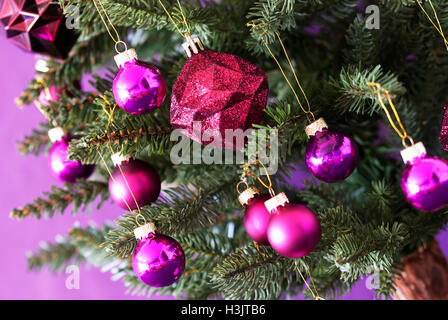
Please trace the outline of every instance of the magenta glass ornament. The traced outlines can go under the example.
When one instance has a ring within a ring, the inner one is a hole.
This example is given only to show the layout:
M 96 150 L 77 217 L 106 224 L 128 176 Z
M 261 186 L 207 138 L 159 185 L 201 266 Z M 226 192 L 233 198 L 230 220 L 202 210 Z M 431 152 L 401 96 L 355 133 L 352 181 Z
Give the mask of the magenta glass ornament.
M 448 162 L 442 158 L 424 156 L 416 159 L 412 163 L 408 163 L 403 173 L 401 183 L 402 189 L 408 201 L 416 208 L 423 211 L 436 211 L 445 206 L 448 202 Z
M 286 204 L 285 207 L 280 207 L 272 212 L 267 231 L 268 240 L 273 249 L 277 251 L 281 255 L 290 258 L 296 258 L 304 256 L 310 253 L 316 247 L 320 240 L 321 236 L 321 230 L 320 223 L 318 219 L 311 209 L 303 205 L 297 204 Z
M 128 204 L 131 210 L 137 209 L 137 204 L 134 202 L 137 201 L 139 207 L 148 205 L 157 200 L 161 190 L 161 180 L 156 170 L 149 164 L 143 161 L 131 159 L 131 160 L 120 163 L 121 169 L 117 166 L 112 173 L 112 178 L 109 179 L 109 192 L 114 202 L 122 208 L 128 210 Z
M 232 139 L 226 146 L 225 139 L 225 131 L 238 129 L 245 130 L 260 122 L 264 113 L 268 95 L 268 79 L 266 75 L 260 68 L 237 56 L 208 50 L 204 50 L 192 55 L 186 62 L 173 87 L 170 113 L 171 123 L 174 128 L 182 130 L 183 134 L 201 144 L 230 148 L 241 148 Z M 217 135 L 221 139 L 216 139 Z
M 69 143 L 73 137 L 68 136 L 64 136 L 62 139 L 54 142 L 49 152 L 48 159 L 48 163 L 50 172 L 60 181 L 65 182 L 74 183 L 78 179 L 82 178 L 87 179 L 91 175 L 94 170 L 95 165 L 84 165 L 78 161 L 68 160 L 68 151 Z
M 48 89 L 44 90 L 41 91 L 37 100 L 37 103 L 41 105 L 46 107 L 50 106 L 50 102 L 57 102 L 62 95 L 64 90 L 65 89 L 59 88 L 55 87 L 57 86 L 51 85 Z
M 139 279 L 148 286 L 155 287 L 165 287 L 171 285 L 180 278 L 184 271 L 185 267 L 185 256 L 181 246 L 178 242 L 169 236 L 163 235 L 157 233 L 153 234 L 151 232 L 147 237 L 140 240 L 132 258 L 132 264 L 134 272 Z
M 134 115 L 140 115 L 152 112 L 162 104 L 166 96 L 166 86 L 165 79 L 157 68 L 152 65 L 134 58 L 133 60 L 122 64 L 114 80 L 112 87 L 115 100 L 118 106 L 125 111 Z
M 270 245 L 267 237 L 267 229 L 270 217 L 270 214 L 263 203 L 271 197 L 267 195 L 255 195 L 254 198 L 248 200 L 248 204 L 245 208 L 244 223 L 245 229 L 251 238 L 253 240 L 259 244 L 264 245 Z
M 339 132 L 326 129 L 317 132 L 311 137 L 306 149 L 306 164 L 314 176 L 321 180 L 329 183 L 342 181 L 348 177 L 355 169 L 358 161 L 358 156 L 356 144 L 351 138 L 344 134 Z

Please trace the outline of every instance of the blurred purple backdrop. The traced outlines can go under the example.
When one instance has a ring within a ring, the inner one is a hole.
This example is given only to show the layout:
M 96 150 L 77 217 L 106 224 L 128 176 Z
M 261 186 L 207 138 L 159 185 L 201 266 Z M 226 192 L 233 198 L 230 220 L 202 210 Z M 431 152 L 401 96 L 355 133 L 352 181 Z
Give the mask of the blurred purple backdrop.
M 0 299 L 144 299 L 146 298 L 126 295 L 124 286 L 120 281 L 114 282 L 110 280 L 110 274 L 100 272 L 97 268 L 82 266 L 80 277 L 80 290 L 67 290 L 65 283 L 68 275 L 64 273 L 58 275 L 49 273 L 45 270 L 39 273 L 27 271 L 25 252 L 38 248 L 40 241 L 53 241 L 58 234 L 65 235 L 70 227 L 78 220 L 83 226 L 92 221 L 98 224 L 111 221 L 122 213 L 120 209 L 107 202 L 100 211 L 93 208 L 91 213 L 80 213 L 74 216 L 68 211 L 63 215 L 47 220 L 26 219 L 20 222 L 10 219 L 8 214 L 12 208 L 24 205 L 41 195 L 43 191 L 48 191 L 53 184 L 59 184 L 50 174 L 47 169 L 46 157 L 22 156 L 16 151 L 16 142 L 43 121 L 43 117 L 34 105 L 26 106 L 22 111 L 14 103 L 14 98 L 18 96 L 33 77 L 35 60 L 34 56 L 22 51 L 11 44 L 1 34 L 0 39 L 0 88 L 1 92 L 0 149 L 6 155 L 0 167 L 1 186 L 0 219 L 0 241 L 1 245 L 0 258 L 2 262 L 0 269 Z M 374 293 L 366 288 L 365 280 L 361 280 L 352 291 L 340 299 L 373 299 Z M 448 232 L 444 232 L 437 236 L 445 254 L 448 255 Z

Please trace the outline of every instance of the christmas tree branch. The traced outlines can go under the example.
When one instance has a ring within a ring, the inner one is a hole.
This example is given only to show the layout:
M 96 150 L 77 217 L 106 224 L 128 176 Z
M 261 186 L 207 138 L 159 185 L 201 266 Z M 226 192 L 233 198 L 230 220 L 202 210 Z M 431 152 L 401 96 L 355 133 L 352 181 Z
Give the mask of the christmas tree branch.
M 69 205 L 73 203 L 73 212 L 76 212 L 80 209 L 85 209 L 91 202 L 100 197 L 99 208 L 104 201 L 108 199 L 109 196 L 107 184 L 103 182 L 78 180 L 77 184 L 65 184 L 65 188 L 61 188 L 54 186 L 51 188 L 51 192 L 44 192 L 44 197 L 39 197 L 29 204 L 28 204 L 21 208 L 17 208 L 13 209 L 10 215 L 12 218 L 20 220 L 29 217 L 33 216 L 39 219 L 43 216 L 51 218 L 57 213 L 63 214 Z
M 47 124 L 41 124 L 39 129 L 33 129 L 31 134 L 27 135 L 23 138 L 23 141 L 19 142 L 17 147 L 18 151 L 24 155 L 32 154 L 36 156 L 43 152 L 45 150 L 49 148 L 50 144 L 50 140 L 48 134 L 48 129 L 49 129 Z

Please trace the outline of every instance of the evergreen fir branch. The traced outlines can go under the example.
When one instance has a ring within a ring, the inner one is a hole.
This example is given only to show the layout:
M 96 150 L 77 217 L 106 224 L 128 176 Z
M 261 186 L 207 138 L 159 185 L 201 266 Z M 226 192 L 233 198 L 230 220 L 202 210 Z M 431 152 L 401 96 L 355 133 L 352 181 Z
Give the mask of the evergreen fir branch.
M 44 83 L 48 83 L 47 82 L 49 79 L 43 81 L 39 81 L 35 79 L 31 80 L 26 89 L 22 92 L 20 96 L 15 99 L 15 102 L 18 107 L 22 108 L 26 105 L 28 105 L 34 102 L 38 98 L 40 94 L 45 88 Z
M 84 258 L 79 253 L 77 248 L 67 239 L 63 238 L 59 242 L 54 244 L 45 242 L 41 244 L 41 247 L 35 253 L 31 253 L 27 255 L 28 269 L 34 271 L 38 271 L 46 267 L 49 271 L 56 272 L 60 271 L 69 264 L 79 264 L 83 262 Z
M 49 149 L 50 145 L 50 140 L 48 134 L 49 128 L 47 124 L 40 124 L 40 128 L 32 130 L 31 134 L 25 136 L 21 142 L 19 142 L 17 147 L 18 151 L 24 155 L 32 154 L 36 156 Z
M 398 80 L 396 76 L 390 72 L 384 72 L 379 65 L 375 67 L 362 70 L 358 67 L 350 66 L 346 69 L 342 69 L 338 79 L 331 78 L 330 83 L 340 92 L 340 96 L 337 101 L 336 106 L 341 112 L 352 112 L 371 115 L 382 109 L 377 100 L 375 91 L 373 87 L 366 84 L 369 82 L 376 82 L 381 84 L 383 88 L 388 89 L 393 97 L 404 94 L 405 90 L 403 86 Z
M 93 225 L 86 227 L 81 227 L 77 223 L 69 232 L 67 236 L 56 236 L 56 243 L 43 243 L 39 249 L 28 255 L 28 265 L 30 270 L 40 270 L 46 266 L 50 271 L 57 272 L 64 272 L 65 267 L 69 265 L 81 265 L 84 261 L 97 267 L 101 267 L 103 272 L 107 271 L 111 271 L 111 263 L 116 269 L 117 265 L 117 260 L 105 255 L 100 246 L 104 239 L 104 235 L 111 229 L 108 225 L 98 228 Z M 122 261 L 119 261 L 120 269 L 124 266 Z
M 72 212 L 75 213 L 80 209 L 84 210 L 90 203 L 99 197 L 100 201 L 97 208 L 100 208 L 102 203 L 108 199 L 109 195 L 107 183 L 102 182 L 78 180 L 76 184 L 65 184 L 65 188 L 60 188 L 53 185 L 50 192 L 44 192 L 43 197 L 36 198 L 33 202 L 22 207 L 13 209 L 10 215 L 12 218 L 20 220 L 29 217 L 33 216 L 39 219 L 43 216 L 50 218 L 58 213 L 63 214 L 69 205 L 73 204 Z
M 42 110 L 47 114 L 49 118 L 60 126 L 64 128 L 72 127 L 77 125 L 84 126 L 85 123 L 90 123 L 94 121 L 96 113 L 93 107 L 93 101 L 98 95 L 93 92 L 91 93 L 84 93 L 77 96 L 82 96 L 82 99 L 74 97 L 62 97 L 58 102 L 50 102 L 50 107 L 42 106 Z
M 216 221 L 217 217 L 233 211 L 235 205 L 235 198 L 233 193 L 229 192 L 229 189 L 233 190 L 236 183 L 233 177 L 224 177 L 227 179 L 232 179 L 216 184 L 211 181 L 204 181 L 200 184 L 180 187 L 164 190 L 165 199 L 156 201 L 153 206 L 146 206 L 141 209 L 141 215 L 148 221 L 153 222 L 156 226 L 158 231 L 164 234 L 168 234 L 173 236 L 193 232 L 199 228 L 210 227 Z M 138 225 L 134 215 L 130 214 L 121 215 L 121 220 L 114 220 L 118 228 L 110 231 L 107 236 L 104 246 L 109 254 L 121 257 L 127 257 L 131 255 L 135 248 L 137 243 L 134 236 L 133 231 Z
M 361 65 L 365 67 L 372 66 L 378 58 L 378 49 L 379 51 L 378 39 L 379 33 L 374 30 L 370 30 L 366 28 L 366 20 L 360 16 L 357 16 L 350 25 L 347 32 L 346 39 L 348 47 L 344 50 L 346 60 L 348 64 Z
M 168 17 L 158 1 L 154 0 L 147 1 L 135 0 L 119 0 L 115 1 L 101 1 L 111 19 L 112 23 L 117 27 L 125 29 L 130 28 L 141 30 L 156 30 L 167 29 L 173 32 L 177 32 L 176 28 Z M 206 42 L 211 32 L 225 32 L 229 31 L 229 26 L 216 16 L 216 11 L 211 9 L 209 6 L 205 7 L 198 6 L 191 3 L 182 3 L 182 9 L 187 21 L 193 32 L 199 34 Z M 76 0 L 69 1 L 59 1 L 67 7 L 71 5 L 79 6 L 80 11 L 80 15 L 79 19 L 82 30 L 82 35 L 87 35 L 92 32 L 95 33 L 102 33 L 106 31 L 93 4 L 94 3 Z M 164 1 L 165 5 L 182 32 L 186 32 L 187 29 L 181 13 L 175 1 Z M 211 3 L 211 5 L 220 5 Z
M 261 247 L 257 248 L 251 245 L 244 248 L 239 249 L 227 257 L 214 268 L 210 276 L 210 280 L 213 286 L 222 294 L 225 299 L 255 299 L 259 300 L 268 299 L 278 299 L 283 291 L 291 285 L 296 285 L 299 280 L 295 278 L 288 268 L 285 268 L 285 264 L 290 264 L 292 260 L 281 257 L 272 249 L 267 247 Z

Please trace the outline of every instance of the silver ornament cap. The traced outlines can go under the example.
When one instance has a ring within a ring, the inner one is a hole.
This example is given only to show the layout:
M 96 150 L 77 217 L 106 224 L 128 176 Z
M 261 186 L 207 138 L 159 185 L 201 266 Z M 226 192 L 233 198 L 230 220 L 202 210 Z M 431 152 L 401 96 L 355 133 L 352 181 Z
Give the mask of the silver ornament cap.
M 282 192 L 283 193 L 278 194 L 270 199 L 264 202 L 266 208 L 270 213 L 276 209 L 281 206 L 285 206 L 286 203 L 289 203 L 289 199 L 287 198 L 286 194 Z
M 405 164 L 412 164 L 418 159 L 425 157 L 427 154 L 426 148 L 422 142 L 418 142 L 418 143 L 412 145 L 402 150 L 401 153 L 402 158 Z
M 120 67 L 124 66 L 124 64 L 128 62 L 132 62 L 134 60 L 138 59 L 137 53 L 136 53 L 135 49 L 131 48 L 130 49 L 126 49 L 126 50 L 114 56 L 114 59 L 118 67 Z
M 201 41 L 198 37 L 191 37 L 191 35 L 187 33 L 186 36 L 186 42 L 182 44 L 184 51 L 188 58 L 190 58 L 193 54 L 197 54 L 205 49 Z
M 151 223 L 147 223 L 135 229 L 134 230 L 135 239 L 140 240 L 147 237 L 149 234 L 154 233 L 155 233 L 156 229 L 154 223 L 150 222 Z
M 131 159 L 131 155 L 122 155 L 121 152 L 117 152 L 117 153 L 112 154 L 111 159 L 114 165 L 117 166 L 121 164 L 121 163 L 125 161 L 129 161 Z
M 60 127 L 56 127 L 51 129 L 48 131 L 48 134 L 50 141 L 54 143 L 54 142 L 59 141 L 62 139 L 65 134 L 64 130 Z
M 308 137 L 314 136 L 317 132 L 321 131 L 324 129 L 328 129 L 328 125 L 327 124 L 323 118 L 319 118 L 319 119 L 313 122 L 312 123 L 305 127 L 305 131 Z
M 239 193 L 238 199 L 241 205 L 243 206 L 247 205 L 249 200 L 254 198 L 254 196 L 260 194 L 260 192 L 256 187 L 250 186 L 252 187 L 249 187 L 240 194 Z

